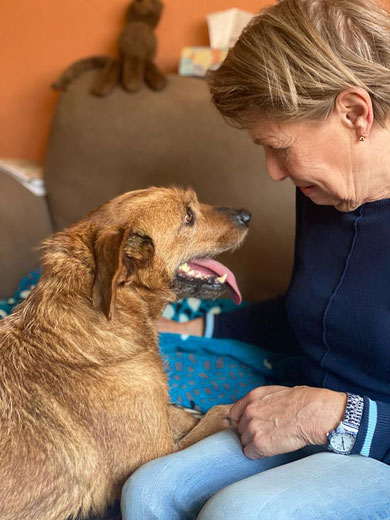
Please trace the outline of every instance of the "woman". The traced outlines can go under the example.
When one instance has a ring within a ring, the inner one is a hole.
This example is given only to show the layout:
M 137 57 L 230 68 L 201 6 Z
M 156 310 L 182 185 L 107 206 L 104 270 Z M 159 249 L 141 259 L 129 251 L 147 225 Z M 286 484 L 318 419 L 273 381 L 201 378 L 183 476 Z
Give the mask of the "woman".
M 254 142 L 264 147 L 269 175 L 277 182 L 289 178 L 297 185 L 297 228 L 294 273 L 286 296 L 215 317 L 213 337 L 231 337 L 281 350 L 294 336 L 300 352 L 300 387 L 274 386 L 256 389 L 231 407 L 231 418 L 238 423 L 239 438 L 231 431 L 221 432 L 181 452 L 147 463 L 129 479 L 122 494 L 123 519 L 205 520 L 234 519 L 390 519 L 390 243 L 390 16 L 370 0 L 283 0 L 256 16 L 246 29 L 220 69 L 211 75 L 210 86 L 214 103 L 225 118 L 246 129 Z M 171 325 L 200 335 L 205 325 L 198 320 L 186 325 Z

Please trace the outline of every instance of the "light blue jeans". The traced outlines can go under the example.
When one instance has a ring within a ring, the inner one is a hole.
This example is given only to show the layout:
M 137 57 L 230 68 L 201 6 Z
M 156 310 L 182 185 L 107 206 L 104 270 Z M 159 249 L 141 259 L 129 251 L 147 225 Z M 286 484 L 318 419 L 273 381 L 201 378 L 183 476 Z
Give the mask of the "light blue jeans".
M 308 447 L 292 453 L 265 458 L 253 461 L 245 457 L 238 437 L 231 431 L 224 431 L 209 437 L 183 451 L 154 460 L 141 467 L 132 475 L 123 488 L 121 505 L 123 520 L 341 520 L 390 520 L 390 466 L 375 460 L 357 455 L 351 456 L 336 455 L 318 447 Z

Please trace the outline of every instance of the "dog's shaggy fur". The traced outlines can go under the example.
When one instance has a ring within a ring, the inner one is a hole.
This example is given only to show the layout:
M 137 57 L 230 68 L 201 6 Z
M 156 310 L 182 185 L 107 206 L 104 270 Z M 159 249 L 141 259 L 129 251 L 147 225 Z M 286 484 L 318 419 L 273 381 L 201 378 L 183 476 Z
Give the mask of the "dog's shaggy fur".
M 206 436 L 229 426 L 226 407 L 215 407 L 200 422 L 185 411 L 170 405 L 166 375 L 159 353 L 155 323 L 166 303 L 177 299 L 173 290 L 176 270 L 181 263 L 196 258 L 214 255 L 238 246 L 248 230 L 233 218 L 235 213 L 199 204 L 193 191 L 151 188 L 122 195 L 90 213 L 85 219 L 47 239 L 44 244 L 42 277 L 27 300 L 0 323 L 0 476 L 0 520 L 63 520 L 69 517 L 81 518 L 92 512 L 99 513 L 119 495 L 122 485 L 132 472 L 145 462 L 188 446 Z

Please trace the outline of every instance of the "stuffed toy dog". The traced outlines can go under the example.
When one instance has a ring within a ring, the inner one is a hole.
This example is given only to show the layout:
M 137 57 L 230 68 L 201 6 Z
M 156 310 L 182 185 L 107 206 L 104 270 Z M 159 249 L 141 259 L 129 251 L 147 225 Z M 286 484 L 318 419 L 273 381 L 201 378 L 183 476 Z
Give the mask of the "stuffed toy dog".
M 137 92 L 141 87 L 144 80 L 152 90 L 161 90 L 165 87 L 167 82 L 166 78 L 154 62 L 157 46 L 154 30 L 160 19 L 163 8 L 163 4 L 158 0 L 134 0 L 128 7 L 126 18 L 126 24 L 118 39 L 119 58 L 113 58 L 105 56 L 94 56 L 77 61 L 65 70 L 52 86 L 57 90 L 65 90 L 72 80 L 88 69 L 100 68 L 90 92 L 98 96 L 107 96 L 117 84 L 121 84 L 123 88 L 129 92 Z

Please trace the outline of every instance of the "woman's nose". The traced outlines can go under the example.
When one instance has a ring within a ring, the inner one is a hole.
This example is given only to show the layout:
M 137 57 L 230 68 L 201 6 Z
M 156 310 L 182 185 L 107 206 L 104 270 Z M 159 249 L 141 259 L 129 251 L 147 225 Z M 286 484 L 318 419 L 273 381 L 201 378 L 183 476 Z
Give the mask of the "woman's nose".
M 274 158 L 266 154 L 266 168 L 270 177 L 273 181 L 278 182 L 282 181 L 289 176 L 288 172 L 281 162 Z

